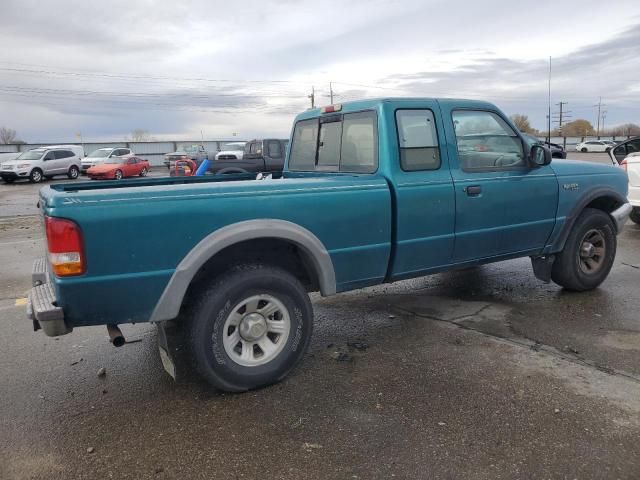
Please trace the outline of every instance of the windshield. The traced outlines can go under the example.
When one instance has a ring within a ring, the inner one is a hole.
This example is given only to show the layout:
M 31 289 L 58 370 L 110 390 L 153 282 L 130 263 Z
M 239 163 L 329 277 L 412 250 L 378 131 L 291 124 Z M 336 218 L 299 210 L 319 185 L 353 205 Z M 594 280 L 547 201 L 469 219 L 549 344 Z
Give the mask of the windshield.
M 111 151 L 111 149 L 99 149 L 92 152 L 92 153 L 87 156 L 87 158 L 104 158 L 108 157 Z
M 196 145 L 190 145 L 192 146 L 187 146 L 183 148 L 183 151 L 189 153 L 198 152 L 199 150 L 198 146 Z
M 16 158 L 19 160 L 36 160 L 40 159 L 45 151 L 43 150 L 31 150 L 21 154 L 21 155 Z

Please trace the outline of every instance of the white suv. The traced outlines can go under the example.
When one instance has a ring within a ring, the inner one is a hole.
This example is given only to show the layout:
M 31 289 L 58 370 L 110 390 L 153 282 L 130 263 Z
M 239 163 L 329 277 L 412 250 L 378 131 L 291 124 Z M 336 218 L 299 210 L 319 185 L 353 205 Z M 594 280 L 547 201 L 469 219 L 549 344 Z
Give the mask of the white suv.
M 83 147 L 74 145 L 58 145 L 54 146 L 41 147 L 23 152 L 14 160 L 3 162 L 0 166 L 0 176 L 7 184 L 22 178 L 27 179 L 33 183 L 39 183 L 45 178 L 50 178 L 57 175 L 65 175 L 72 179 L 77 179 L 80 172 L 81 160 L 84 156 Z
M 116 157 L 127 158 L 134 156 L 134 153 L 128 148 L 113 148 L 109 147 L 107 148 L 102 148 L 95 150 L 82 160 L 82 173 L 85 174 L 89 168 L 105 163 L 113 162 Z

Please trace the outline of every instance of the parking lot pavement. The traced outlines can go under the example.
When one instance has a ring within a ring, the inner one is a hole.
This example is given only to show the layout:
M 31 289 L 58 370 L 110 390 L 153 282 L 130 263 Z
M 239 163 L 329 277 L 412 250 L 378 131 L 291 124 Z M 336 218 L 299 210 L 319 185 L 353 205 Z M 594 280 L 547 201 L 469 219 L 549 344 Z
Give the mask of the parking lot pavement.
M 0 478 L 307 478 L 311 479 L 432 478 L 605 478 L 636 479 L 640 477 L 640 304 L 640 227 L 629 224 L 620 237 L 616 263 L 607 281 L 596 291 L 574 295 L 534 279 L 528 260 L 517 260 L 392 284 L 326 298 L 313 297 L 316 322 L 311 348 L 300 368 L 281 384 L 241 395 L 220 394 L 190 377 L 175 383 L 164 373 L 157 354 L 155 331 L 150 325 L 122 326 L 129 343 L 118 350 L 110 345 L 104 327 L 78 329 L 68 336 L 52 338 L 31 331 L 21 303 L 28 286 L 31 261 L 42 252 L 42 233 L 37 216 L 0 219 L 0 319 L 3 327 L 0 337 Z M 107 369 L 104 378 L 96 375 L 100 368 Z

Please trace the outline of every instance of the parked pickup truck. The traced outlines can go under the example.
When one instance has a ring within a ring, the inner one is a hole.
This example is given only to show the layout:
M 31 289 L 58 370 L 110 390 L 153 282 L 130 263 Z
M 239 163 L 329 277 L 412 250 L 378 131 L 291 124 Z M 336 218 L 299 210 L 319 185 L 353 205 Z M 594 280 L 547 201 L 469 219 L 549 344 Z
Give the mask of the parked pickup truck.
M 215 174 L 245 173 L 252 172 L 282 172 L 284 165 L 286 149 L 288 143 L 288 139 L 255 139 L 245 144 L 242 155 L 238 155 L 237 152 L 220 152 L 215 156 L 215 160 L 209 166 L 208 171 Z
M 192 159 L 198 167 L 202 161 L 209 158 L 209 153 L 205 149 L 203 145 L 186 145 L 175 152 L 165 154 L 165 158 L 163 164 L 170 170 L 176 160 Z
M 58 184 L 40 190 L 49 260 L 36 262 L 27 315 L 49 336 L 66 334 L 78 327 L 104 324 L 119 344 L 117 323 L 153 322 L 157 325 L 161 356 L 168 371 L 174 373 L 173 350 L 167 345 L 167 322 L 183 327 L 189 352 L 200 374 L 214 386 L 227 391 L 243 391 L 277 382 L 285 377 L 302 358 L 312 335 L 313 311 L 308 292 L 318 291 L 325 296 L 373 285 L 519 257 L 531 257 L 535 276 L 545 282 L 553 281 L 569 290 L 582 291 L 598 288 L 611 270 L 616 251 L 616 237 L 629 217 L 626 174 L 622 168 L 578 161 L 553 160 L 547 147 L 526 143 L 507 116 L 489 102 L 445 99 L 388 99 L 359 101 L 309 110 L 296 117 L 283 174 L 257 180 L 254 174 L 144 179 L 121 182 Z M 482 151 L 464 147 L 480 140 L 488 147 Z

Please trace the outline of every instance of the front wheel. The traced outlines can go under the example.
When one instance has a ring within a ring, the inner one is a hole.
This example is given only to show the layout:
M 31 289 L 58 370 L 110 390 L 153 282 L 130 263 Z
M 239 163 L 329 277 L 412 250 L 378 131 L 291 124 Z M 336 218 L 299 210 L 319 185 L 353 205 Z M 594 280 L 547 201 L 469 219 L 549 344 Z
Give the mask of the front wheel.
M 615 228 L 609 215 L 601 210 L 586 208 L 577 219 L 568 237 L 563 250 L 556 258 L 552 270 L 552 280 L 566 289 L 576 291 L 584 291 L 596 288 L 604 281 L 612 268 L 616 252 L 617 242 Z
M 116 180 L 121 180 L 123 176 L 122 171 L 117 169 L 114 175 L 114 176 Z
M 630 219 L 635 223 L 638 224 L 640 224 L 640 207 L 634 207 L 630 215 Z
M 140 173 L 140 176 L 143 177 L 147 176 L 148 172 L 148 170 L 146 167 L 142 169 Z
M 285 378 L 301 360 L 309 344 L 312 333 L 313 311 L 307 292 L 297 278 L 282 268 L 254 264 L 236 267 L 219 277 L 200 292 L 197 299 L 187 311 L 189 325 L 187 337 L 192 358 L 198 371 L 210 384 L 224 391 L 240 392 L 273 384 Z
M 77 166 L 73 165 L 69 168 L 68 173 L 68 175 L 67 173 L 69 179 L 77 179 L 79 175 L 79 170 Z
M 588 149 L 586 147 L 582 147 L 584 148 L 581 148 L 581 152 L 583 153 L 587 153 L 588 151 Z
M 43 174 L 41 170 L 37 168 L 34 168 L 31 172 L 29 176 L 29 179 L 31 183 L 40 183 L 43 179 Z

